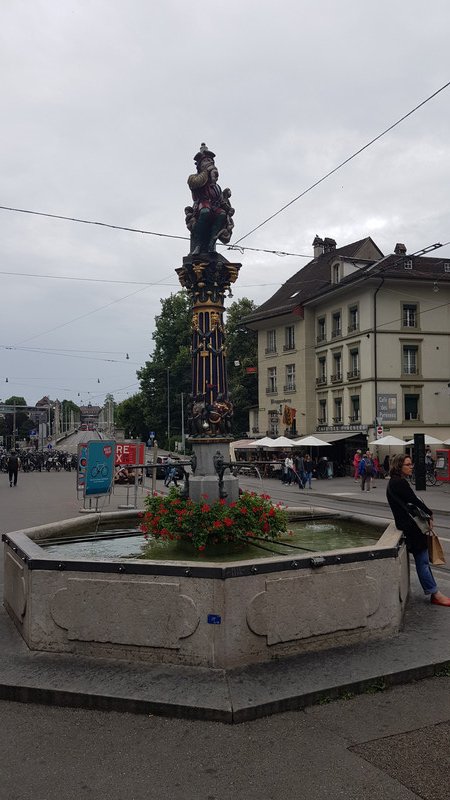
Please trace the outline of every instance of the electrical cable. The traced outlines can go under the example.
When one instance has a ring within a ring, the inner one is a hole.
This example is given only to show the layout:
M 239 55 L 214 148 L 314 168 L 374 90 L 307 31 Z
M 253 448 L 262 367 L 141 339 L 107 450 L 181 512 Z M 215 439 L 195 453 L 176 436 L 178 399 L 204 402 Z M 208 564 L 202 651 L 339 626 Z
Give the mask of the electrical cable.
M 294 198 L 283 206 L 277 211 L 268 217 L 235 242 L 235 246 L 273 219 L 312 190 L 338 171 L 347 164 L 396 127 L 444 90 L 450 86 L 450 81 L 449 81 L 399 119 L 384 130 L 335 167 L 320 178 Z

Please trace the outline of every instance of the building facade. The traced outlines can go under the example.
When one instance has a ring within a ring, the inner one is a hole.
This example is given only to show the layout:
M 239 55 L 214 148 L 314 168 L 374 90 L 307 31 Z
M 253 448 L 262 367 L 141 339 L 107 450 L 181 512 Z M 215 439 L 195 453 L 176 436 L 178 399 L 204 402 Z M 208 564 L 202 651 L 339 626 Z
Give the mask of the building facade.
M 259 408 L 252 411 L 248 427 L 252 435 L 285 435 L 297 437 L 313 434 L 331 441 L 358 435 L 376 438 L 377 428 L 406 440 L 419 431 L 444 439 L 450 437 L 450 260 L 428 255 L 408 255 L 404 245 L 397 244 L 393 253 L 385 256 L 370 237 L 339 248 L 332 239 L 315 237 L 314 258 L 290 279 L 265 303 L 245 319 L 247 326 L 258 331 Z

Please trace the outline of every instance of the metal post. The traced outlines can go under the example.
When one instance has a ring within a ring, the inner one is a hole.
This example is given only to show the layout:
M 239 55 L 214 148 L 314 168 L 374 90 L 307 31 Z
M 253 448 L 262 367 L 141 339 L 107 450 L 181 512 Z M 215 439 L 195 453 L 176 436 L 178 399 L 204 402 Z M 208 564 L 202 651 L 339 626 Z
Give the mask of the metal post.
M 170 452 L 170 394 L 170 367 L 167 367 L 167 424 L 168 449 Z
M 185 454 L 185 440 L 184 419 L 184 394 L 185 393 L 181 392 L 181 435 L 182 453 Z
M 14 400 L 13 402 L 13 421 L 12 442 L 12 450 L 15 450 L 16 442 L 16 405 Z

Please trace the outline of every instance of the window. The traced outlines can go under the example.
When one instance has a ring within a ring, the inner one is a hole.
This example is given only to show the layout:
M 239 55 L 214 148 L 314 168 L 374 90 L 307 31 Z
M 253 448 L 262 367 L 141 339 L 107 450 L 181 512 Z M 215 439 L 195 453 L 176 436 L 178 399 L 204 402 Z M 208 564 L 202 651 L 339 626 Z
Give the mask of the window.
M 403 327 L 413 328 L 417 328 L 417 304 L 403 304 L 402 315 L 402 321 Z
M 449 273 L 450 273 L 450 262 L 444 262 L 443 266 L 444 272 Z
M 347 374 L 347 378 L 350 380 L 357 378 L 359 378 L 360 374 L 359 359 L 359 352 L 358 348 L 352 348 L 349 353 L 349 366 L 350 368 Z
M 412 259 L 405 259 L 404 264 L 404 269 L 407 270 L 412 270 L 413 266 L 413 262 Z
M 276 367 L 272 367 L 267 370 L 267 385 L 266 394 L 273 394 L 277 392 L 277 380 Z
M 341 312 L 335 312 L 332 316 L 332 337 L 335 338 L 341 335 Z
M 286 382 L 284 387 L 284 391 L 295 391 L 295 364 L 287 364 L 286 367 Z
M 405 420 L 419 420 L 419 395 L 413 394 L 404 394 L 404 416 Z
M 327 318 L 323 317 L 317 320 L 317 341 L 318 343 L 322 342 L 326 340 L 326 319 Z
M 326 399 L 320 399 L 319 402 L 319 415 L 318 420 L 319 424 L 325 425 L 327 422 L 327 403 Z
M 348 320 L 348 332 L 350 333 L 359 330 L 359 310 L 357 305 L 349 307 L 348 315 L 349 313 Z
M 342 380 L 342 358 L 341 353 L 333 353 L 333 373 L 331 377 L 332 382 L 337 382 Z
M 403 374 L 408 375 L 418 375 L 418 347 L 414 345 L 403 345 Z
M 334 399 L 334 413 L 333 420 L 335 424 L 336 424 L 342 423 L 342 399 L 341 397 L 337 397 L 335 398 Z
M 351 413 L 350 418 L 350 422 L 360 422 L 360 398 L 357 394 L 350 397 Z
M 267 340 L 266 353 L 276 353 L 276 330 L 271 330 L 267 331 Z
M 284 350 L 291 350 L 295 349 L 295 329 L 293 325 L 285 328 L 285 339 Z
M 268 433 L 272 435 L 278 435 L 279 432 L 278 427 L 279 416 L 277 411 L 268 411 L 268 424 L 269 428 Z
M 332 283 L 336 284 L 339 283 L 340 279 L 340 265 L 341 264 L 337 263 L 332 266 Z
M 326 356 L 321 356 L 318 360 L 318 376 L 316 380 L 316 384 L 326 384 L 327 380 L 326 371 Z

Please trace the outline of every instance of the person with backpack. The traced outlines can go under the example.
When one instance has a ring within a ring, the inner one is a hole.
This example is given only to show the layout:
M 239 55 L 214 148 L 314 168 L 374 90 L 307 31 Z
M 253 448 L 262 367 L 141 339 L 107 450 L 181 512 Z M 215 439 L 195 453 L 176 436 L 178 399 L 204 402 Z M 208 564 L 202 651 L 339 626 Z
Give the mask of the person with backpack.
M 374 474 L 374 466 L 372 456 L 370 451 L 366 451 L 365 455 L 361 459 L 359 463 L 358 469 L 358 473 L 361 479 L 361 490 L 364 491 L 367 485 L 367 491 L 370 491 L 372 478 Z
M 17 485 L 17 481 L 19 465 L 19 459 L 15 451 L 12 450 L 9 456 L 8 460 L 7 465 L 10 487 Z

